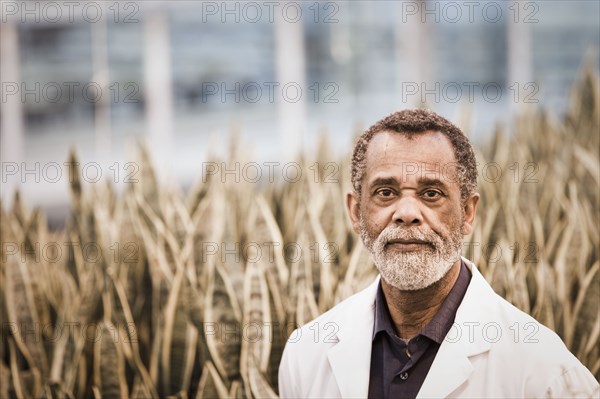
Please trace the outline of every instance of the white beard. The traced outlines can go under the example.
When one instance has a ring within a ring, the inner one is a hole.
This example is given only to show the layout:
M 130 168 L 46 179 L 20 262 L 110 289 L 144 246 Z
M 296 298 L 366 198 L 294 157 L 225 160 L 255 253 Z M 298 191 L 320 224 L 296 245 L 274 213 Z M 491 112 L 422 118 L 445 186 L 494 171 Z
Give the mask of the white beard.
M 368 234 L 364 220 L 361 215 L 360 222 L 360 234 L 364 244 L 372 255 L 375 264 L 386 283 L 402 291 L 423 289 L 435 283 L 444 277 L 453 265 L 461 257 L 462 237 L 460 225 L 452 226 L 450 230 L 442 231 L 442 237 L 429 228 L 423 226 L 419 227 L 403 228 L 396 226 L 386 227 L 377 237 L 373 237 Z M 424 241 L 431 244 L 420 251 L 398 252 L 387 246 L 388 242 L 395 239 Z

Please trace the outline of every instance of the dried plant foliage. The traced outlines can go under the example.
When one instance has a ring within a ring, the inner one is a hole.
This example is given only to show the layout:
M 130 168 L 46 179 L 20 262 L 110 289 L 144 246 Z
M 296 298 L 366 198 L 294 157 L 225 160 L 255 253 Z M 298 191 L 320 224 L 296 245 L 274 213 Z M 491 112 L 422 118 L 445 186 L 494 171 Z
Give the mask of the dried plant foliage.
M 76 178 L 71 183 L 72 210 L 65 231 L 48 232 L 44 215 L 38 209 L 28 214 L 18 194 L 10 211 L 1 206 L 0 322 L 2 326 L 0 349 L 0 397 L 36 398 L 125 397 L 137 398 L 276 397 L 277 371 L 286 338 L 296 328 L 368 285 L 377 274 L 373 263 L 352 230 L 344 208 L 344 194 L 349 191 L 348 158 L 336 161 L 339 171 L 334 180 L 323 166 L 328 164 L 329 144 L 322 140 L 315 157 L 298 160 L 305 172 L 316 162 L 322 167 L 293 183 L 262 185 L 224 181 L 208 174 L 187 196 L 159 188 L 147 153 L 140 148 L 141 178 L 118 197 L 108 184 L 86 185 Z M 589 71 L 573 91 L 571 108 L 561 121 L 541 111 L 527 110 L 514 121 L 514 134 L 508 135 L 500 127 L 478 151 L 479 165 L 494 162 L 503 174 L 479 176 L 482 201 L 473 233 L 465 239 L 465 255 L 473 260 L 498 293 L 557 332 L 576 356 L 599 378 L 600 374 L 600 242 L 599 238 L 600 180 L 600 96 L 597 76 Z M 49 259 L 47 243 L 72 242 L 61 256 Z M 244 162 L 240 147 L 232 146 L 229 162 Z M 92 262 L 89 247 L 100 252 Z M 77 165 L 73 150 L 69 164 Z

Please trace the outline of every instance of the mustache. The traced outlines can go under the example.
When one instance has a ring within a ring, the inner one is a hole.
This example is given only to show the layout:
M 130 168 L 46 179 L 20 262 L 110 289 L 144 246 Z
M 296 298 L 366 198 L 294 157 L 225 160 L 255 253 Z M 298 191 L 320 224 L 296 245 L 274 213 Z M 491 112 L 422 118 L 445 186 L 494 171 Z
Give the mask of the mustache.
M 399 240 L 404 241 L 414 241 L 423 242 L 435 249 L 438 247 L 438 243 L 443 241 L 441 237 L 432 230 L 427 230 L 417 227 L 408 229 L 396 227 L 388 227 L 381 232 L 378 239 L 384 246 L 387 246 L 390 242 Z

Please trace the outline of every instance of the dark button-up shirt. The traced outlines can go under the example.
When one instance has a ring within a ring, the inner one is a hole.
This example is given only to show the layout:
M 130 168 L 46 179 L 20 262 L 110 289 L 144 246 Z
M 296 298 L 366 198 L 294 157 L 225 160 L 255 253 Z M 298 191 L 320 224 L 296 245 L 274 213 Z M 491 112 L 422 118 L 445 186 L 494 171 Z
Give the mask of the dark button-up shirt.
M 422 385 L 443 340 L 453 324 L 457 310 L 465 294 L 471 278 L 471 273 L 462 261 L 461 268 L 456 282 L 434 317 L 417 336 L 406 342 L 395 333 L 394 324 L 391 318 L 383 291 L 380 283 L 378 287 L 375 304 L 375 319 L 373 335 L 369 389 L 369 398 L 415 398 Z

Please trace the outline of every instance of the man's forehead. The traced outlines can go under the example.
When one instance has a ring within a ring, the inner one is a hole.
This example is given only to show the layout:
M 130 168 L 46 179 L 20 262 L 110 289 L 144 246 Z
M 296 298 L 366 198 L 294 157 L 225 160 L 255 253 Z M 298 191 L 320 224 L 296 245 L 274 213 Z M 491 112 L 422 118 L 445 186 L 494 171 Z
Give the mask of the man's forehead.
M 435 144 L 438 146 L 447 148 L 452 150 L 452 144 L 449 138 L 444 133 L 434 130 L 430 130 L 419 132 L 399 132 L 388 130 L 384 130 L 374 134 L 370 141 L 367 150 L 375 149 L 382 145 L 388 146 L 392 145 L 417 145 L 421 143 L 428 145 Z
M 417 169 L 424 171 L 439 171 L 458 166 L 451 141 L 443 133 L 432 131 L 410 133 L 410 137 L 403 133 L 383 131 L 376 134 L 372 139 L 367 149 L 366 162 L 367 169 L 373 171 L 391 168 L 398 168 L 410 170 Z

